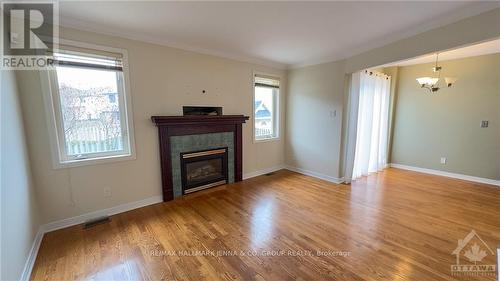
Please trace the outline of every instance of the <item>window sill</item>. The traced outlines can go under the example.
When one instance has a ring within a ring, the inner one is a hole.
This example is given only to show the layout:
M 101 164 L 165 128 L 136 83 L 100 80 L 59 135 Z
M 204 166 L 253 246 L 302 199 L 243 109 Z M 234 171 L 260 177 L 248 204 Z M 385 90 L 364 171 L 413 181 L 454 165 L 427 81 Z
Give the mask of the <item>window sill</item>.
M 136 158 L 135 154 L 126 154 L 124 155 L 118 155 L 98 157 L 88 159 L 74 160 L 70 160 L 62 162 L 58 162 L 54 163 L 54 169 L 59 169 L 76 167 L 94 165 L 109 163 L 118 162 L 124 161 L 135 160 Z
M 272 138 L 256 139 L 254 138 L 253 142 L 256 143 L 264 143 L 269 142 L 280 141 L 280 137 L 274 137 Z

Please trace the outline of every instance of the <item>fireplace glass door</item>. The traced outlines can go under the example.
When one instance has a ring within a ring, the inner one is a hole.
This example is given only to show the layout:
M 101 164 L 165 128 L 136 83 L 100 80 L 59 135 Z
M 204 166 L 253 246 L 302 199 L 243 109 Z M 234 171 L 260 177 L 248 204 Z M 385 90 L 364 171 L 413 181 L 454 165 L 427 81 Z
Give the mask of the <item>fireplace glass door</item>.
M 227 183 L 228 176 L 227 161 L 227 148 L 220 148 L 218 149 L 181 153 L 181 163 L 182 185 L 184 194 Z

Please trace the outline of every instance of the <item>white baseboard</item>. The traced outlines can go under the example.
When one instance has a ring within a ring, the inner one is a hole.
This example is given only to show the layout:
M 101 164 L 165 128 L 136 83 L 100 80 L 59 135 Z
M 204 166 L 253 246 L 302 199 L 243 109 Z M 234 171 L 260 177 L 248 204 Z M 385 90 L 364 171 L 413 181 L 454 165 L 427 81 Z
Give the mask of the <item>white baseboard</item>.
M 283 164 L 281 165 L 275 166 L 273 167 L 260 170 L 248 173 L 245 173 L 243 176 L 243 180 L 244 180 L 258 176 L 273 172 L 280 170 L 285 169 L 285 165 Z
M 458 179 L 486 184 L 500 186 L 500 181 L 491 179 L 472 176 L 455 173 L 448 172 L 437 170 L 430 169 L 411 166 L 401 164 L 391 163 L 390 167 L 418 172 L 435 175 L 453 178 Z
M 113 207 L 88 213 L 73 217 L 45 224 L 40 226 L 34 240 L 24 268 L 20 281 L 29 281 L 33 268 L 44 234 L 56 230 L 80 224 L 84 223 L 86 221 L 105 216 L 109 216 L 139 208 L 162 202 L 162 196 L 160 195 L 133 202 L 123 204 Z
M 53 222 L 46 224 L 42 226 L 44 232 L 49 232 L 60 229 L 80 224 L 90 220 L 106 216 L 109 216 L 146 206 L 162 202 L 162 196 L 160 195 L 133 202 L 123 204 L 113 207 L 84 214 L 77 216 Z
M 44 234 L 44 233 L 41 227 L 39 227 L 39 228 L 33 242 L 24 267 L 23 270 L 20 280 L 23 281 L 28 281 L 30 278 L 34 265 Z
M 343 178 L 339 178 L 333 177 L 323 174 L 300 168 L 287 165 L 286 168 L 288 170 L 302 174 L 313 177 L 317 178 L 330 182 L 338 184 L 342 183 L 344 180 Z

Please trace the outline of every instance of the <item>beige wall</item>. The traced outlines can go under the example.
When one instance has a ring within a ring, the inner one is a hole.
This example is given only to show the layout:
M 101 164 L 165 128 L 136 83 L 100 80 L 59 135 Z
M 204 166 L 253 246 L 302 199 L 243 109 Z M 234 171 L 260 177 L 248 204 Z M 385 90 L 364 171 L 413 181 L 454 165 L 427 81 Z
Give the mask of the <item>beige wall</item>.
M 1 157 L 1 230 L 0 239 L 1 257 L 0 280 L 20 280 L 27 259 L 39 226 L 38 209 L 31 177 L 22 119 L 21 111 L 14 73 L 10 71 L 0 71 L 1 99 Z
M 339 159 L 342 122 L 344 75 L 343 62 L 337 62 L 291 70 L 288 74 L 288 86 L 287 109 L 286 162 L 289 166 L 314 172 L 324 176 L 338 178 L 339 162 L 331 159 Z
M 499 77 L 500 65 L 500 54 L 495 54 L 450 61 L 440 62 L 443 69 L 442 75 L 458 77 L 457 83 L 450 88 L 443 88 L 436 94 L 430 94 L 427 90 L 421 89 L 415 79 L 422 76 L 431 75 L 432 64 L 425 64 L 403 67 L 399 67 L 398 96 L 394 132 L 394 137 L 391 162 L 395 163 L 456 173 L 492 179 L 500 179 L 500 81 Z M 489 128 L 480 127 L 481 120 L 489 120 Z M 440 157 L 447 157 L 447 164 L 440 164 Z
M 44 223 L 66 218 L 160 195 L 161 187 L 157 130 L 149 118 L 153 115 L 182 115 L 182 105 L 206 105 L 223 106 L 225 114 L 244 114 L 252 117 L 253 103 L 252 75 L 255 70 L 280 76 L 286 86 L 286 71 L 251 64 L 152 44 L 68 29 L 61 29 L 61 38 L 126 49 L 129 57 L 130 79 L 137 156 L 136 160 L 56 170 L 52 168 L 47 125 L 45 117 L 39 73 L 22 71 L 20 87 L 25 115 L 27 132 L 34 176 Z M 281 140 L 261 143 L 252 143 L 252 120 L 243 125 L 243 169 L 245 174 L 284 164 L 284 109 L 286 90 L 283 86 L 280 94 L 282 109 Z M 112 198 L 104 198 L 103 187 L 110 187 L 112 191 Z M 206 90 L 207 94 L 202 94 L 201 90 Z
M 324 108 L 336 108 L 341 105 L 338 112 L 345 111 L 347 104 L 347 91 L 345 75 L 364 69 L 373 67 L 434 52 L 471 44 L 500 37 L 500 8 L 439 28 L 428 31 L 349 58 L 342 61 L 334 62 L 294 69 L 289 71 L 289 95 L 287 99 L 287 131 L 286 160 L 289 165 L 297 165 L 306 170 L 313 172 L 322 173 L 335 178 L 343 177 L 342 168 L 335 172 L 335 167 L 343 167 L 344 153 L 346 122 L 342 124 L 341 132 L 338 131 L 339 121 L 334 119 L 329 120 Z M 323 110 L 315 110 L 310 108 L 307 103 L 301 101 L 317 100 Z M 313 121 L 320 121 L 307 123 L 308 128 L 304 128 L 304 122 L 300 122 L 300 117 Z M 305 136 L 301 133 L 314 133 L 314 138 Z M 320 90 L 310 90 L 309 86 Z M 305 138 L 305 140 L 298 140 L 294 138 Z M 325 153 L 318 156 L 321 151 Z M 337 148 L 340 142 L 341 147 Z

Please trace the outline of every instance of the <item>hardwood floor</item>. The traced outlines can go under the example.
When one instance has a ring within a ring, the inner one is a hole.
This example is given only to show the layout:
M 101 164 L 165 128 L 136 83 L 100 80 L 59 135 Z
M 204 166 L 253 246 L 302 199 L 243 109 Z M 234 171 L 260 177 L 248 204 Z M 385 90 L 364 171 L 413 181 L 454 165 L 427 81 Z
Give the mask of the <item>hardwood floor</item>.
M 32 280 L 290 280 L 495 280 L 496 273 L 488 276 L 451 275 L 451 265 L 456 263 L 456 257 L 452 253 L 459 239 L 464 239 L 473 229 L 493 251 L 500 247 L 500 188 L 391 168 L 381 173 L 358 180 L 351 185 L 338 185 L 284 170 L 269 176 L 258 177 L 239 183 L 201 192 L 167 203 L 158 204 L 113 216 L 111 222 L 85 230 L 77 226 L 45 234 L 32 275 Z M 496 258 L 481 244 L 487 255 L 479 264 L 496 264 Z M 461 256 L 460 264 L 471 264 L 466 257 Z

